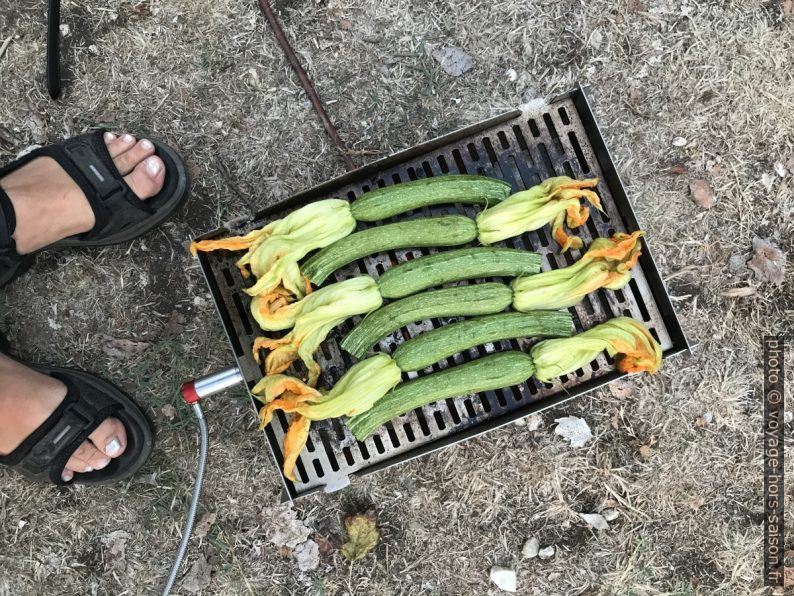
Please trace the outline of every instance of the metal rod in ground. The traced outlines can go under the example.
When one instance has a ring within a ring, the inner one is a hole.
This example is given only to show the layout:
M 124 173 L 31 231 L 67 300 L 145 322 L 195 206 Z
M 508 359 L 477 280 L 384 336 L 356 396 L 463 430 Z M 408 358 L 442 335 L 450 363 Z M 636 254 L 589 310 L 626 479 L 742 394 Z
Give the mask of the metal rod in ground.
M 356 169 L 356 165 L 352 160 L 345 145 L 327 114 L 322 102 L 306 72 L 301 65 L 275 15 L 268 0 L 258 0 L 260 9 L 267 20 L 279 44 L 300 81 L 326 131 L 338 149 L 349 171 Z

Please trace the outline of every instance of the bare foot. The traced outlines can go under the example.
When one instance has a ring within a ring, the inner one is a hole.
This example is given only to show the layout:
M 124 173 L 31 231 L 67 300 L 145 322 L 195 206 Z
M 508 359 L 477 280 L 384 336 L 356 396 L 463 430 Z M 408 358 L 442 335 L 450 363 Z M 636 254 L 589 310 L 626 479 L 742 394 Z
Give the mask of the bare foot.
M 48 157 L 39 157 L 0 179 L 0 186 L 8 195 L 14 208 L 16 219 L 16 226 L 13 236 L 18 254 L 27 254 L 69 236 L 86 232 L 93 228 L 95 221 L 93 212 L 85 196 L 79 187 L 54 160 Z M 157 194 L 162 187 L 165 176 L 165 167 L 161 159 L 153 155 L 155 150 L 154 145 L 146 139 L 138 141 L 131 135 L 116 136 L 106 132 L 105 140 L 110 154 L 117 168 L 133 191 L 140 199 L 147 199 Z
M 38 372 L 0 354 L 0 423 L 0 455 L 7 455 L 48 418 L 66 396 L 67 388 L 61 381 Z M 124 426 L 118 419 L 108 418 L 95 429 L 69 459 L 62 473 L 62 479 L 69 482 L 76 473 L 86 473 L 106 467 L 112 459 L 120 456 L 126 450 L 127 440 Z

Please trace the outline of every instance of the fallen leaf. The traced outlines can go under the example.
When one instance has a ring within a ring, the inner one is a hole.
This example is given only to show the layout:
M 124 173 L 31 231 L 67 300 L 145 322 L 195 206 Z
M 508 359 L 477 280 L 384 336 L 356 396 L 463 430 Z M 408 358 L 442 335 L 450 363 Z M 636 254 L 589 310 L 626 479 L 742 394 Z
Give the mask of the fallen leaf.
M 460 48 L 452 46 L 445 46 L 436 49 L 431 52 L 431 56 L 439 63 L 442 69 L 448 74 L 452 76 L 460 76 L 469 70 L 473 67 L 473 59 Z
M 201 539 L 205 537 L 216 520 L 217 516 L 216 512 L 206 512 L 202 516 L 196 524 L 194 531 L 194 536 L 199 539 Z
M 44 144 L 47 140 L 47 122 L 44 115 L 29 98 L 27 101 L 27 119 L 26 126 L 35 144 Z
M 297 563 L 298 567 L 300 571 L 310 571 L 316 569 L 319 565 L 319 545 L 313 540 L 310 539 L 297 545 L 293 550 L 292 554 Z
M 278 506 L 263 509 L 257 517 L 266 529 L 268 541 L 277 546 L 285 546 L 289 548 L 293 548 L 308 539 L 313 530 L 298 519 L 296 511 L 287 506 Z
M 626 0 L 626 5 L 627 9 L 633 12 L 640 12 L 646 10 L 646 8 L 642 0 Z
M 313 539 L 318 545 L 320 554 L 323 556 L 326 556 L 333 552 L 337 547 L 336 543 L 331 539 L 322 534 L 314 533 Z
M 687 169 L 685 165 L 680 163 L 678 163 L 673 165 L 668 169 L 668 173 L 672 175 L 681 175 L 686 173 Z
M 344 31 L 348 31 L 351 30 L 352 26 L 352 21 L 344 18 L 339 20 L 338 25 L 339 29 Z
M 373 510 L 362 514 L 355 514 L 350 516 L 345 519 L 345 526 L 348 536 L 348 540 L 342 547 L 341 552 L 348 559 L 352 561 L 360 559 L 366 556 L 377 545 L 379 538 L 379 532 L 376 523 L 376 518 Z
M 166 404 L 161 408 L 161 412 L 169 421 L 173 420 L 176 415 L 176 408 L 171 404 Z
M 786 550 L 784 554 L 785 557 L 788 558 L 794 559 L 794 549 L 788 549 L 790 550 Z
M 794 12 L 794 0 L 784 0 L 782 4 L 782 14 L 784 17 L 791 16 Z
M 709 182 L 703 179 L 698 179 L 690 181 L 689 188 L 693 201 L 700 207 L 706 209 L 711 209 L 716 203 L 714 192 Z
M 640 454 L 643 459 L 647 459 L 650 457 L 651 453 L 651 449 L 650 445 L 641 445 L 639 449 Z
M 162 332 L 163 336 L 172 336 L 181 334 L 184 329 L 186 319 L 184 315 L 177 310 L 173 310 L 170 314 L 168 319 L 164 325 Z
M 181 585 L 182 589 L 191 593 L 198 593 L 209 585 L 211 580 L 211 574 L 212 568 L 209 562 L 207 555 L 202 553 L 194 562 L 190 569 L 182 579 Z
M 768 240 L 755 237 L 752 242 L 754 251 L 753 257 L 748 264 L 748 267 L 753 270 L 759 280 L 766 281 L 778 285 L 783 284 L 786 264 L 786 256 L 781 249 Z
M 130 357 L 135 354 L 140 353 L 150 347 L 150 343 L 142 341 L 135 341 L 127 339 L 123 339 L 113 338 L 109 336 L 104 336 L 104 343 L 102 349 L 106 354 L 112 358 L 121 359 L 125 359 Z
M 107 569 L 114 569 L 122 571 L 126 570 L 126 544 L 131 535 L 127 532 L 122 530 L 116 530 L 102 537 L 101 542 L 106 548 L 104 560 Z
M 720 296 L 732 298 L 747 297 L 754 295 L 756 293 L 756 289 L 752 287 L 746 286 L 748 287 L 740 287 L 728 289 L 720 292 Z
M 794 567 L 786 566 L 784 568 L 784 580 L 783 582 L 785 587 L 790 587 L 794 586 Z
M 596 513 L 587 514 L 585 513 L 579 513 L 579 515 L 589 526 L 598 530 L 605 530 L 610 529 L 607 522 L 603 515 Z
M 517 588 L 517 579 L 515 570 L 508 568 L 497 566 L 495 566 L 490 569 L 490 580 L 501 590 L 508 592 L 516 592 Z
M 592 433 L 586 421 L 581 418 L 572 416 L 565 417 L 556 419 L 557 426 L 554 432 L 570 442 L 571 447 L 577 448 L 585 445 L 592 437 Z
M 704 497 L 697 495 L 692 495 L 687 499 L 686 504 L 688 507 L 694 511 L 698 511 L 704 505 L 705 501 Z

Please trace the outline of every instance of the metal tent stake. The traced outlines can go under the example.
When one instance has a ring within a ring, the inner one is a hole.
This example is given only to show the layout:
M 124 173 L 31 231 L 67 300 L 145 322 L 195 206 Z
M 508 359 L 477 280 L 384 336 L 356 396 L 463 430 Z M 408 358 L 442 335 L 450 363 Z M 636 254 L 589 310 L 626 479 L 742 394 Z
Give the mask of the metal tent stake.
M 200 446 L 198 468 L 190 505 L 185 521 L 179 547 L 162 592 L 163 596 L 168 596 L 175 582 L 185 554 L 192 531 L 198 506 L 205 469 L 208 449 L 208 431 L 207 426 L 200 403 L 201 399 L 221 392 L 243 382 L 244 378 L 240 370 L 236 367 L 230 367 L 221 371 L 184 383 L 180 390 L 183 400 L 192 407 L 198 422 L 200 435 Z

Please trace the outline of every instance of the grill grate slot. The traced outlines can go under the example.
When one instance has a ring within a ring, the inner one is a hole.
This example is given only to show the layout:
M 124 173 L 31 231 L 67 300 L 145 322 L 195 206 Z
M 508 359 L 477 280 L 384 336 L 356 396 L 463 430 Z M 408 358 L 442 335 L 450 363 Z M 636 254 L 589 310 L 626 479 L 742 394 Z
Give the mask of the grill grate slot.
M 546 111 L 510 116 L 450 139 L 431 143 L 432 149 L 414 150 L 406 157 L 385 159 L 379 171 L 369 168 L 323 185 L 320 190 L 303 193 L 287 207 L 251 224 L 245 232 L 283 215 L 305 202 L 337 195 L 353 200 L 371 188 L 451 173 L 492 175 L 511 183 L 514 192 L 528 188 L 549 176 L 559 175 L 599 177 L 601 181 L 597 190 L 606 212 L 603 217 L 593 208 L 588 223 L 576 231 L 588 246 L 592 239 L 635 228 L 622 215 L 632 213 L 607 154 L 598 150 L 591 139 L 601 142 L 594 125 L 589 129 L 580 120 L 582 95 L 560 99 Z M 480 427 L 521 416 L 579 393 L 586 386 L 615 375 L 613 361 L 604 353 L 588 366 L 549 384 L 531 379 L 524 385 L 451 399 L 406 413 L 363 442 L 357 442 L 340 419 L 314 423 L 308 443 L 297 464 L 297 482 L 284 484 L 292 498 L 338 483 L 338 477 L 376 469 L 480 432 Z M 646 323 L 668 353 L 681 351 L 687 347 L 671 339 L 671 326 L 676 337 L 683 337 L 651 258 L 644 253 L 629 285 L 623 291 L 598 291 L 570 310 L 577 332 L 617 315 L 626 314 Z M 228 333 L 235 349 L 249 388 L 262 376 L 249 351 L 253 341 L 261 332 L 249 316 L 250 298 L 243 292 L 254 280 L 243 280 L 234 264 L 239 255 L 221 251 L 202 255 L 201 262 Z M 334 330 L 317 355 L 323 372 L 319 385 L 330 388 L 355 361 L 337 345 L 362 317 L 357 317 Z M 540 252 L 544 272 L 569 265 L 581 256 L 578 250 L 560 256 L 547 228 L 511 239 L 501 245 Z M 366 273 L 376 278 L 395 264 L 439 251 L 411 249 L 370 256 L 336 272 L 326 284 Z M 494 351 L 529 350 L 537 340 L 521 339 L 473 348 L 442 361 L 425 371 L 404 374 L 405 380 L 467 362 Z M 415 322 L 381 340 L 375 349 L 389 353 L 407 339 L 458 318 Z M 409 218 L 458 213 L 474 217 L 480 209 L 470 205 L 446 205 L 423 209 L 381 222 L 360 225 L 360 229 Z M 288 420 L 280 411 L 264 434 L 280 468 L 283 461 L 281 447 Z

